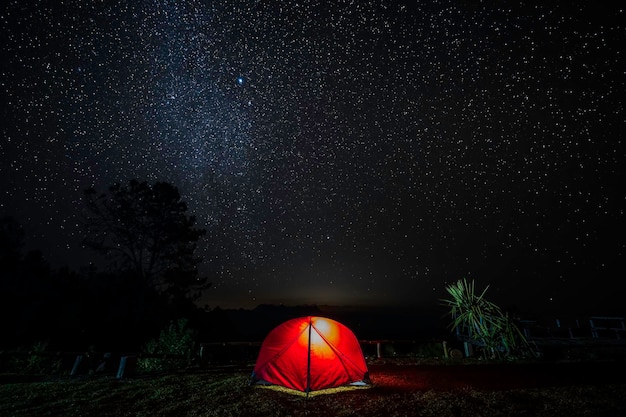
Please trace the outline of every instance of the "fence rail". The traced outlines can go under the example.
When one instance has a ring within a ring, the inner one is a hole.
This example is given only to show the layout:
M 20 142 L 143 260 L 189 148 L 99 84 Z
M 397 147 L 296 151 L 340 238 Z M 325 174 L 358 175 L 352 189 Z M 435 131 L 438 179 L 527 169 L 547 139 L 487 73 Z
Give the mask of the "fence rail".
M 63 368 L 69 369 L 69 376 L 76 376 L 88 374 L 109 374 L 121 379 L 127 376 L 137 374 L 139 361 L 143 359 L 158 359 L 166 362 L 170 360 L 189 360 L 189 356 L 177 354 L 152 354 L 136 352 L 58 351 L 20 350 L 22 351 L 0 351 L 0 364 L 5 364 L 13 359 L 19 359 L 24 365 L 35 362 L 34 358 L 57 360 L 63 363 Z M 217 368 L 232 365 L 252 367 L 263 342 L 257 341 L 235 341 L 233 342 L 215 342 L 201 343 L 193 356 L 195 366 L 206 369 Z M 413 357 L 421 355 L 423 357 L 444 356 L 445 350 L 440 341 L 422 342 L 407 340 L 377 339 L 377 340 L 359 340 L 364 356 L 371 359 Z
M 0 365 L 4 366 L 11 361 L 20 362 L 26 366 L 33 363 L 33 358 L 45 358 L 62 363 L 72 377 L 87 373 L 107 373 L 120 379 L 137 373 L 137 362 L 144 359 L 157 359 L 165 361 L 174 361 L 189 360 L 188 356 L 179 354 L 153 354 L 137 352 L 102 352 L 19 350 L 21 351 L 0 351 Z M 530 320 L 520 320 L 518 324 L 528 340 L 534 343 L 546 345 L 557 339 L 571 344 L 594 345 L 626 345 L 626 317 L 593 316 L 583 321 L 553 319 L 552 323 L 541 323 Z M 468 346 L 468 341 L 457 335 L 456 346 L 453 341 L 435 340 L 429 342 L 401 339 L 387 339 L 359 340 L 364 355 L 370 359 L 400 358 L 467 357 L 473 354 L 472 346 Z M 258 341 L 202 342 L 194 355 L 195 364 L 206 369 L 232 365 L 250 367 L 255 361 L 262 342 Z
M 604 316 L 592 316 L 585 320 L 575 319 L 567 319 L 555 318 L 548 322 L 540 322 L 536 320 L 520 320 L 519 325 L 525 336 L 530 339 L 561 338 L 565 339 L 578 340 L 593 339 L 597 340 L 601 339 L 606 340 L 622 340 L 626 339 L 626 317 Z

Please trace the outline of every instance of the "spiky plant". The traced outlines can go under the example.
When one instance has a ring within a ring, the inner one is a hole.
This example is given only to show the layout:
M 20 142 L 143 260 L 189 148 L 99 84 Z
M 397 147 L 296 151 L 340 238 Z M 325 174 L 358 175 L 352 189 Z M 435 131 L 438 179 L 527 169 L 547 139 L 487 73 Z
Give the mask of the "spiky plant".
M 485 357 L 498 358 L 509 355 L 513 351 L 517 349 L 530 349 L 529 345 L 524 336 L 510 319 L 507 314 L 503 313 L 499 306 L 487 300 L 485 296 L 488 286 L 479 294 L 475 291 L 475 281 L 468 282 L 465 278 L 447 286 L 446 290 L 452 298 L 440 300 L 443 305 L 450 308 L 449 314 L 452 318 L 451 331 L 465 332 L 469 338 L 484 347 L 483 353 Z

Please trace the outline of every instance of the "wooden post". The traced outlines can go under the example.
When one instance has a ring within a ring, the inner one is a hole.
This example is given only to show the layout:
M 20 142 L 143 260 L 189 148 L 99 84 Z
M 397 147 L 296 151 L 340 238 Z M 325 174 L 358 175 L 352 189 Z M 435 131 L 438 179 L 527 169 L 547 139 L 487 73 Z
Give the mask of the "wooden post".
M 84 358 L 84 355 L 78 355 L 75 360 L 74 363 L 74 364 L 70 373 L 71 376 L 75 376 L 78 372 L 78 369 Z
M 381 342 L 377 342 L 377 348 L 376 346 L 377 353 L 377 357 L 379 360 L 382 356 L 382 353 Z
M 121 379 L 123 376 L 125 369 L 127 361 L 127 356 L 122 356 L 120 360 L 120 362 L 117 373 L 116 377 L 117 379 Z
M 464 347 L 465 355 L 466 357 L 470 357 L 473 356 L 473 349 L 472 344 L 466 341 L 464 343 Z
M 117 379 L 121 379 L 125 376 L 124 375 L 129 373 L 133 371 L 132 370 L 134 363 L 133 361 L 136 359 L 136 356 L 122 356 L 120 359 L 120 363 L 118 369 L 116 377 Z
M 590 326 L 591 330 L 592 338 L 598 338 L 598 333 L 596 329 L 595 328 L 594 321 L 593 319 L 589 319 Z

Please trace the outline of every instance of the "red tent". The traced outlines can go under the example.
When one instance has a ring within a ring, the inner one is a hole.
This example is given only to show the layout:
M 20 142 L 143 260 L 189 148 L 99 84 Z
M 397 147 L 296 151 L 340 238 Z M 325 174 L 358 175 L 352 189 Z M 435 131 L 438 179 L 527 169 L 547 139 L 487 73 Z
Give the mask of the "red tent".
M 271 331 L 263 342 L 252 376 L 252 382 L 278 385 L 305 392 L 351 384 L 369 384 L 368 371 L 360 345 L 352 331 L 339 322 L 326 318 L 309 316 L 288 320 Z

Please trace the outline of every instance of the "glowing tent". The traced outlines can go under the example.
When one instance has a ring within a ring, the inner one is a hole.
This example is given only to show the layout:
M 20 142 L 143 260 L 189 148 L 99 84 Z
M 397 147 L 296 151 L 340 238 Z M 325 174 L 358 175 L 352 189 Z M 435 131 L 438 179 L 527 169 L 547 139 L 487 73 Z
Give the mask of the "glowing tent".
M 257 383 L 278 385 L 300 391 L 307 392 L 346 385 L 363 385 L 369 383 L 368 371 L 360 345 L 352 331 L 339 322 L 326 318 L 310 316 L 288 320 L 271 331 L 264 340 L 252 375 L 252 383 Z

